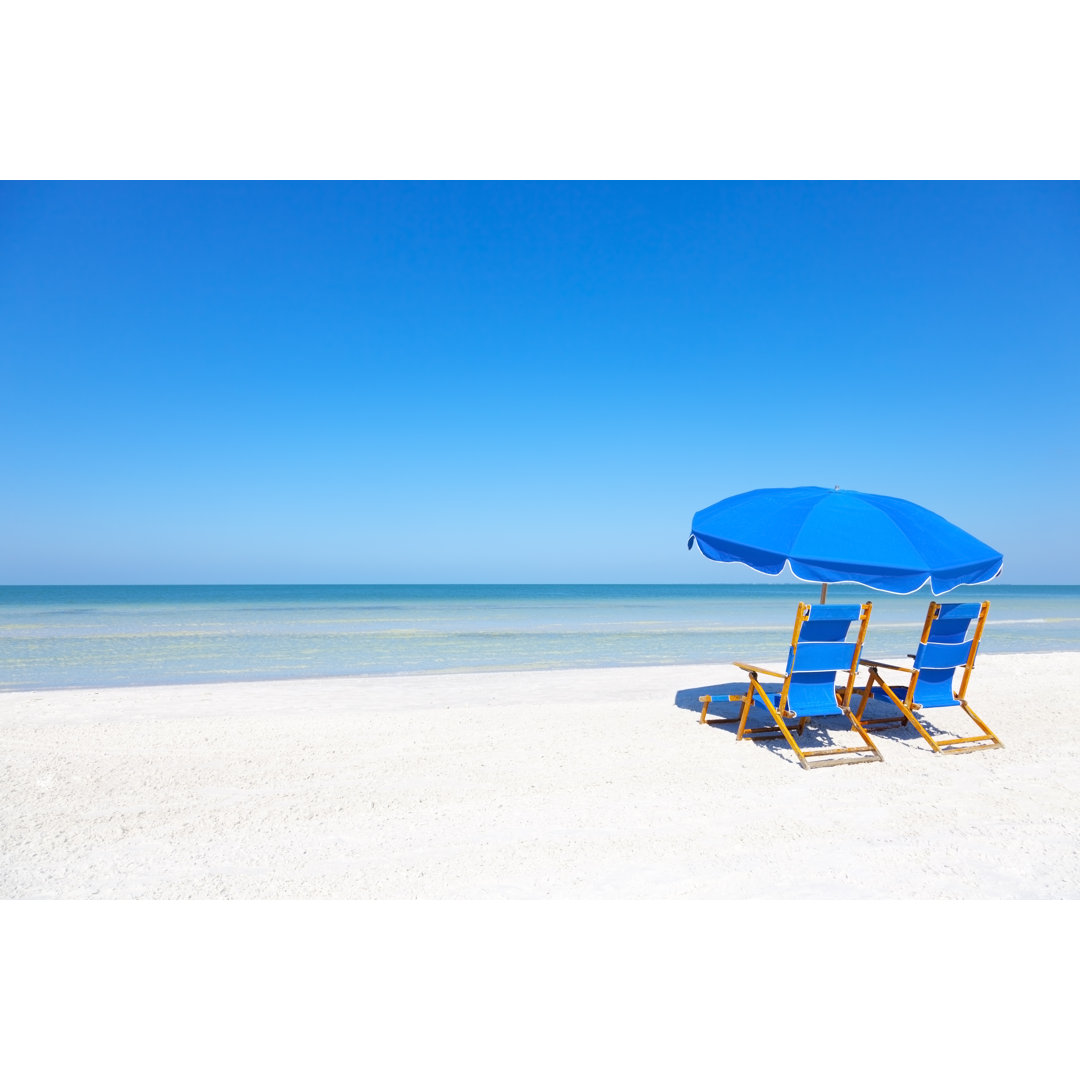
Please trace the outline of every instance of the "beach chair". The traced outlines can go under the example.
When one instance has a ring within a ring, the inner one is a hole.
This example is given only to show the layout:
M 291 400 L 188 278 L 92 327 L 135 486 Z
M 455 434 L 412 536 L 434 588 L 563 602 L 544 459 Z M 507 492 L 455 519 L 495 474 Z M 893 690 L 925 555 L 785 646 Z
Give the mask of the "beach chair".
M 804 769 L 884 760 L 849 706 L 872 605 L 868 601 L 862 605 L 799 604 L 785 674 L 742 663 L 734 665 L 749 673 L 750 683 L 744 694 L 730 694 L 727 700 L 742 702 L 736 740 L 785 738 Z M 791 731 L 794 725 L 801 737 L 809 717 L 846 716 L 865 745 L 802 750 Z M 747 728 L 750 709 L 756 697 L 775 721 L 764 727 Z M 759 682 L 760 674 L 783 680 L 780 693 L 768 694 Z M 711 694 L 698 698 L 702 703 L 701 723 L 733 722 L 707 715 Z M 851 624 L 857 623 L 856 641 L 846 642 Z M 845 680 L 841 687 L 835 683 L 838 674 Z
M 988 601 L 981 603 L 930 603 L 917 651 L 912 655 L 913 665 L 908 667 L 867 660 L 860 661 L 870 671 L 866 685 L 859 691 L 860 700 L 856 716 L 864 727 L 910 722 L 935 753 L 954 754 L 986 749 L 1002 748 L 1003 744 L 967 703 L 966 693 L 990 605 Z M 960 706 L 984 734 L 955 738 L 934 738 L 916 715 L 926 709 Z M 863 713 L 870 698 L 893 703 L 902 716 L 863 720 Z M 904 672 L 910 676 L 907 686 L 889 685 L 880 674 L 881 670 Z M 963 672 L 958 690 L 953 690 L 954 676 L 958 669 Z M 971 621 L 977 620 L 972 637 L 966 640 Z

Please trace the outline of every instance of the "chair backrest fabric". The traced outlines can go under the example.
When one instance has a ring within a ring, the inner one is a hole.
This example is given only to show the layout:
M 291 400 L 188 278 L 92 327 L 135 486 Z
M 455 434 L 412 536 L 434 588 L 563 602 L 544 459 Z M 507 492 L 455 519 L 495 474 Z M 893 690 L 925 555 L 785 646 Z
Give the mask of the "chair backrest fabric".
M 856 649 L 855 643 L 844 643 L 801 641 L 797 647 L 792 647 L 789 651 L 787 670 L 791 673 L 830 671 L 834 674 L 839 670 L 850 670 Z
M 954 603 L 940 605 L 940 613 L 931 625 L 928 641 L 946 643 L 964 641 L 970 624 L 980 614 L 980 605 L 976 603 Z
M 787 664 L 788 683 L 787 706 L 798 715 L 811 716 L 843 715 L 836 697 L 836 676 L 838 672 L 849 674 L 856 668 L 861 642 L 847 643 L 845 639 L 853 622 L 861 620 L 864 611 L 860 605 L 815 605 L 810 608 L 800 626 L 797 639 L 790 648 Z
M 861 606 L 855 605 L 818 604 L 811 607 L 808 615 L 800 630 L 799 640 L 813 642 L 840 642 L 844 641 L 852 622 L 858 620 L 861 614 Z
M 921 705 L 927 708 L 954 706 L 961 704 L 953 690 L 954 673 L 959 668 L 971 669 L 979 642 L 967 636 L 971 622 L 982 615 L 983 605 L 976 603 L 941 604 L 937 616 L 931 619 L 924 635 L 926 639 L 917 648 L 913 665 L 918 674 L 915 697 Z
M 913 666 L 918 670 L 950 668 L 954 669 L 965 664 L 969 655 L 971 643 L 964 641 L 952 643 L 931 642 L 920 644 L 917 648 Z

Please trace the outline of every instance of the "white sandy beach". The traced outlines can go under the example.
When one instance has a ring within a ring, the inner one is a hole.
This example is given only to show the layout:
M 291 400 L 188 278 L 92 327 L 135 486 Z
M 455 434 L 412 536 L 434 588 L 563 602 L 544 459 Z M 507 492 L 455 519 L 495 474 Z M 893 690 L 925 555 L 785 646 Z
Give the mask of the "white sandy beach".
M 1074 693 L 1080 685 L 1080 653 L 982 655 L 968 697 L 1006 748 L 942 758 L 907 728 L 874 732 L 886 762 L 804 772 L 780 743 L 735 743 L 734 727 L 697 724 L 698 690 L 740 680 L 739 671 L 724 665 L 359 678 L 13 693 L 0 697 L 0 748 L 5 796 L 0 814 L 0 895 L 7 898 L 544 898 L 1080 898 L 1080 725 Z M 966 723 L 960 709 L 926 716 L 944 727 Z

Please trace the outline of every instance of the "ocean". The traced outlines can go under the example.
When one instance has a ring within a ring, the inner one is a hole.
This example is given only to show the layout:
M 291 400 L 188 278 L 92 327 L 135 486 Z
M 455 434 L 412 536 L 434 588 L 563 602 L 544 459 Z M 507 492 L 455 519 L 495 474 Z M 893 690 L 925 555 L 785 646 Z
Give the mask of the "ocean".
M 0 690 L 20 690 L 432 672 L 718 663 L 739 660 L 783 664 L 798 600 L 817 601 L 818 585 L 466 585 L 0 586 Z M 982 648 L 987 652 L 1080 651 L 1080 586 L 986 586 L 954 591 L 940 600 L 992 600 Z M 854 586 L 831 586 L 829 602 L 874 602 L 865 655 L 886 658 L 912 652 L 931 596 L 928 589 L 902 598 Z

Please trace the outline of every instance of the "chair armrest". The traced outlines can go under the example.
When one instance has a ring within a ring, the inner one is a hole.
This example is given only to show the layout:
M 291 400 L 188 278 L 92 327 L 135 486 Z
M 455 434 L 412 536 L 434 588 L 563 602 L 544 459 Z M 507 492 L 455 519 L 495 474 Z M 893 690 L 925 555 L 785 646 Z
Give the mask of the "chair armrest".
M 757 674 L 762 674 L 781 679 L 787 679 L 787 673 L 780 673 L 755 665 L 749 665 L 742 663 L 736 662 L 732 665 L 746 671 Z
M 872 660 L 859 659 L 859 665 L 869 667 L 882 668 L 910 673 L 914 673 L 915 669 Z

